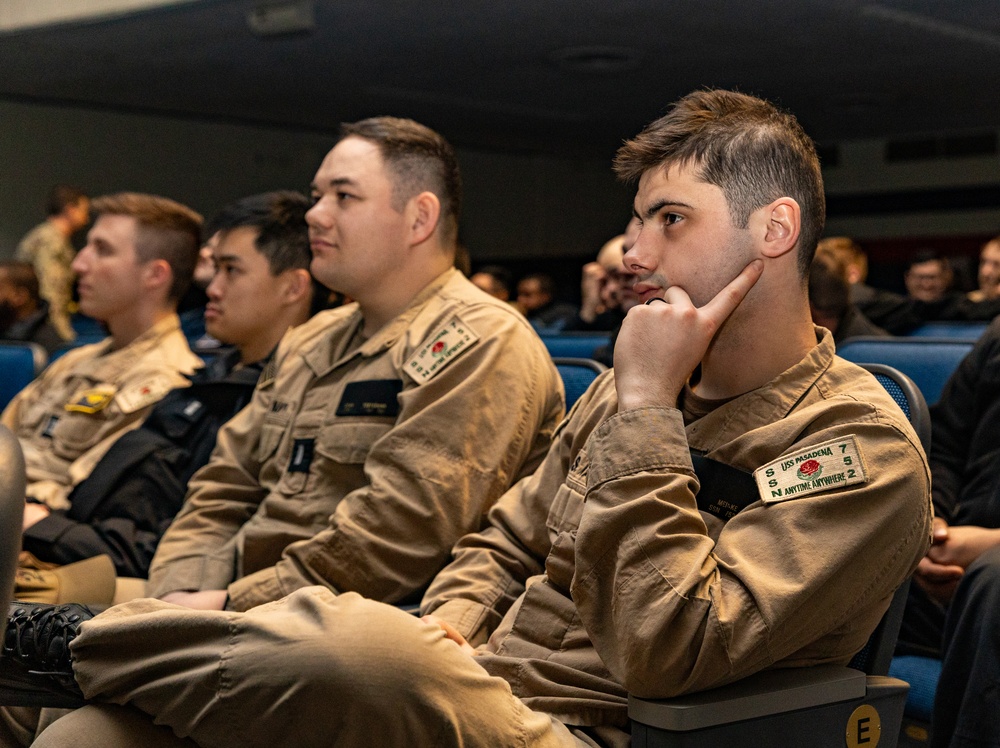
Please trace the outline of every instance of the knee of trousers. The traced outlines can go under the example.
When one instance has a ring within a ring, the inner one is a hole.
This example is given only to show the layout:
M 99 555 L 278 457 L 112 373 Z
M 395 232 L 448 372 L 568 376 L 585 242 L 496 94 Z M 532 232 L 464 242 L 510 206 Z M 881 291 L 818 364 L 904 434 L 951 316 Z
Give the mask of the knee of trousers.
M 451 679 L 446 673 L 464 666 L 479 670 L 437 627 L 391 606 L 365 599 L 351 592 L 326 601 L 322 596 L 303 595 L 293 602 L 311 623 L 289 636 L 286 629 L 280 633 L 281 641 L 275 649 L 256 647 L 246 653 L 250 656 L 271 661 L 265 664 L 258 661 L 258 667 L 280 670 L 302 690 L 342 694 L 354 702 L 374 700 L 373 709 L 392 697 L 408 700 L 446 686 Z M 265 654 L 269 650 L 275 654 L 275 660 Z
M 983 553 L 967 568 L 956 592 L 955 600 L 973 598 L 979 600 L 988 600 L 992 602 L 1000 603 L 1000 545 Z

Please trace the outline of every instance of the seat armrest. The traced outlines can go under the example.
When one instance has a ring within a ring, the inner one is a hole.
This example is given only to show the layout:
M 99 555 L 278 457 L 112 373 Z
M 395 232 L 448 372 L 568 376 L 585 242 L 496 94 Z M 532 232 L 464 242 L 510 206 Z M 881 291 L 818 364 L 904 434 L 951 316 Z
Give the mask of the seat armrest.
M 675 732 L 685 732 L 745 720 L 758 718 L 841 701 L 866 697 L 866 677 L 864 673 L 844 666 L 824 665 L 804 668 L 793 668 L 764 671 L 727 686 L 668 699 L 648 700 L 629 695 L 628 714 L 631 719 L 642 724 Z

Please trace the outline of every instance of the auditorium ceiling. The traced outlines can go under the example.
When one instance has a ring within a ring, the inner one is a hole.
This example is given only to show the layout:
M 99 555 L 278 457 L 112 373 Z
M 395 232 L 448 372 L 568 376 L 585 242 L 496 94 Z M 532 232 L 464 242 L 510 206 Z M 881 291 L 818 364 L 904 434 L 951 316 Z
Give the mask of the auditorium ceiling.
M 905 138 L 936 134 L 975 135 L 1000 130 L 1000 4 L 995 0 L 741 0 L 347 0 L 277 3 L 242 0 L 202 0 L 115 16 L 0 32 L 0 98 L 263 124 L 315 131 L 332 130 L 339 121 L 386 113 L 411 116 L 440 129 L 461 146 L 522 152 L 604 153 L 662 111 L 668 102 L 696 87 L 730 87 L 768 97 L 795 112 L 812 135 L 824 144 L 859 138 Z

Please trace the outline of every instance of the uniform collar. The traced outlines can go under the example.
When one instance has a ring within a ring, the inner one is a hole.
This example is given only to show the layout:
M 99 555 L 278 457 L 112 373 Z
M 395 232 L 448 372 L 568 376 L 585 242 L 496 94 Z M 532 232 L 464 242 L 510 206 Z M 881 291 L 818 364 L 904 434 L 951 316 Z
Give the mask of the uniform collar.
M 824 328 L 815 327 L 817 343 L 804 358 L 767 384 L 726 403 L 686 428 L 689 446 L 697 452 L 706 453 L 764 424 L 773 423 L 786 417 L 807 392 L 827 370 L 833 361 L 835 350 L 832 334 Z
M 176 313 L 172 313 L 156 323 L 128 345 L 118 350 L 111 351 L 112 339 L 109 337 L 97 344 L 96 356 L 80 364 L 79 373 L 99 379 L 111 379 L 144 357 L 152 350 L 162 345 L 165 339 L 172 335 L 181 335 L 180 321 Z
M 317 376 L 321 376 L 357 357 L 373 357 L 392 347 L 408 330 L 417 316 L 431 299 L 440 294 L 443 288 L 461 275 L 455 268 L 449 268 L 421 290 L 401 313 L 359 346 L 348 353 L 343 353 L 348 341 L 359 334 L 364 321 L 360 309 L 356 306 L 352 313 L 346 316 L 325 335 L 321 343 L 303 354 L 305 361 Z

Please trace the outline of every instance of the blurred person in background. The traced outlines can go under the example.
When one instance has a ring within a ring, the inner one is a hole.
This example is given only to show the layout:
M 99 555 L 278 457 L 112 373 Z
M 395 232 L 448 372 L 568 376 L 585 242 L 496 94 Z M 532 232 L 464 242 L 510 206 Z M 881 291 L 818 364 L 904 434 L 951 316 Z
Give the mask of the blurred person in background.
M 86 194 L 78 188 L 60 183 L 51 189 L 47 202 L 47 219 L 34 228 L 22 239 L 17 249 L 16 258 L 33 265 L 38 278 L 41 296 L 49 305 L 50 318 L 60 336 L 65 340 L 72 340 L 74 335 L 70 322 L 73 284 L 75 276 L 71 266 L 75 254 L 70 238 L 90 222 L 90 201 Z

